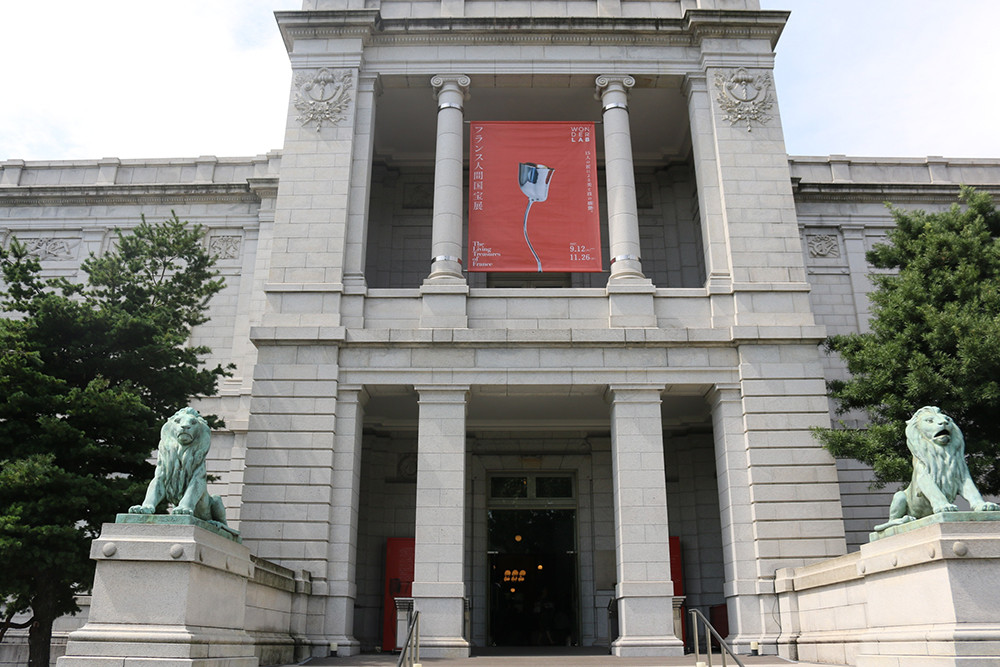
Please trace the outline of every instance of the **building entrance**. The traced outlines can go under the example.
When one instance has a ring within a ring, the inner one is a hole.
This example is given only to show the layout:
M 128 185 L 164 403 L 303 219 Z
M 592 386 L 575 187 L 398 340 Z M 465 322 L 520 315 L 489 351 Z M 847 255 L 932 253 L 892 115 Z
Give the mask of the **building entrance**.
M 525 476 L 510 478 L 494 478 L 492 500 L 503 506 L 488 509 L 488 578 L 489 598 L 488 641 L 491 646 L 567 646 L 578 644 L 578 570 L 576 540 L 576 508 L 557 505 L 570 505 L 574 502 L 571 477 L 554 478 L 565 488 L 563 498 L 537 497 L 552 478 Z M 496 480 L 509 480 L 515 491 L 524 495 L 518 498 L 497 498 L 498 486 Z

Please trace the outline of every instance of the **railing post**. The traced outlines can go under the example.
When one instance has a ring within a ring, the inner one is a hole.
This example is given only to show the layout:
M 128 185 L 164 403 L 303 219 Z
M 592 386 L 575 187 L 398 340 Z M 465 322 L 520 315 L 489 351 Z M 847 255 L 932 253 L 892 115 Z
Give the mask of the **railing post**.
M 692 620 L 692 627 L 696 664 L 701 665 L 700 656 L 700 648 L 698 634 L 698 627 L 699 623 L 704 626 L 706 633 L 706 645 L 707 667 L 712 667 L 712 649 L 711 645 L 713 637 L 717 640 L 720 646 L 720 651 L 722 662 L 722 666 L 726 667 L 727 661 L 726 654 L 728 653 L 733 659 L 739 667 L 746 667 L 708 620 L 697 608 L 689 610 Z

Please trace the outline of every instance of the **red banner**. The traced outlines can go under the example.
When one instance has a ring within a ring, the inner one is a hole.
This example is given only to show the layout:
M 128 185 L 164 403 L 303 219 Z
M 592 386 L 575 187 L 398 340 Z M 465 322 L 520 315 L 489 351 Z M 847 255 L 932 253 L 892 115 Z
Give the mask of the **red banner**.
M 602 268 L 597 187 L 594 123 L 562 122 L 471 122 L 468 271 L 489 272 L 600 272 Z

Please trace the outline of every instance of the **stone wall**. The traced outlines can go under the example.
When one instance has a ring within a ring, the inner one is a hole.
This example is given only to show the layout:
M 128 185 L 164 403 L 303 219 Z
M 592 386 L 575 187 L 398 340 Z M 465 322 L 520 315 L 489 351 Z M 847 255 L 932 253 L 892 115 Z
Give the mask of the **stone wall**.
M 790 161 L 800 231 L 810 287 L 810 301 L 817 324 L 825 326 L 829 335 L 867 331 L 871 313 L 867 295 L 872 286 L 867 276 L 872 270 L 863 256 L 875 244 L 883 241 L 894 223 L 888 204 L 906 210 L 941 211 L 957 203 L 960 183 L 1000 195 L 1000 160 L 965 160 L 934 157 L 909 159 L 832 156 L 828 158 L 792 157 Z M 895 486 L 879 489 L 872 488 L 873 476 L 865 465 L 844 459 L 838 465 L 848 549 L 854 551 L 867 542 L 870 528 L 885 519 Z M 838 357 L 822 355 L 826 380 L 847 378 L 846 369 Z M 832 422 L 843 421 L 852 428 L 864 424 L 863 414 L 836 415 L 832 401 L 830 408 Z
M 116 228 L 125 231 L 138 224 L 143 216 L 152 224 L 176 214 L 183 220 L 206 227 L 206 246 L 217 258 L 217 267 L 227 286 L 209 302 L 209 321 L 194 330 L 191 345 L 207 345 L 213 350 L 205 364 L 236 364 L 233 377 L 220 381 L 218 396 L 200 402 L 196 408 L 225 418 L 227 428 L 214 434 L 208 472 L 218 478 L 211 491 L 224 497 L 230 522 L 238 527 L 250 388 L 257 353 L 249 339 L 250 326 L 262 304 L 255 301 L 254 290 L 260 291 L 258 267 L 262 228 L 267 244 L 280 158 L 274 153 L 253 158 L 218 158 L 206 155 L 197 159 L 41 161 L 8 160 L 0 163 L 0 241 L 6 248 L 16 236 L 41 262 L 43 276 L 79 281 L 86 279 L 79 266 L 91 253 L 99 255 L 114 245 Z

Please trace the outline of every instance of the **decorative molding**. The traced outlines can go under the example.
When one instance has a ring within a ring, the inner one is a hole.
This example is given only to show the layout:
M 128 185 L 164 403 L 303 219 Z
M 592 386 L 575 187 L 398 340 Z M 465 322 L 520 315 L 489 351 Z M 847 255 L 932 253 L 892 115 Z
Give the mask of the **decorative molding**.
M 209 251 L 219 260 L 226 260 L 239 259 L 241 255 L 242 236 L 238 235 L 218 235 L 211 238 L 209 242 Z
M 734 71 L 730 71 L 726 74 L 720 72 L 715 74 L 715 85 L 718 90 L 717 100 L 724 114 L 724 118 L 732 125 L 746 123 L 747 131 L 752 131 L 752 121 L 764 125 L 773 118 L 768 113 L 773 107 L 772 78 L 769 72 L 753 75 L 745 68 L 741 67 Z
M 807 244 L 810 256 L 814 258 L 839 258 L 841 254 L 839 241 L 836 235 L 830 234 L 816 234 L 807 237 Z
M 0 206 L 22 207 L 27 206 L 103 205 L 134 204 L 233 203 L 259 203 L 260 197 L 251 191 L 246 184 L 182 184 L 153 184 L 98 186 L 24 186 L 0 190 Z
M 20 243 L 26 248 L 28 255 L 42 261 L 71 261 L 76 259 L 80 240 L 77 238 L 36 237 L 32 238 L 19 238 Z
M 399 455 L 397 462 L 397 479 L 411 481 L 415 481 L 417 474 L 417 453 L 406 453 Z
M 318 133 L 325 123 L 335 127 L 348 117 L 347 111 L 352 101 L 350 92 L 353 87 L 353 79 L 351 69 L 333 70 L 322 68 L 311 72 L 300 72 L 295 76 L 294 83 L 296 89 L 294 105 L 299 113 L 297 119 L 303 127 L 315 122 L 315 128 Z

